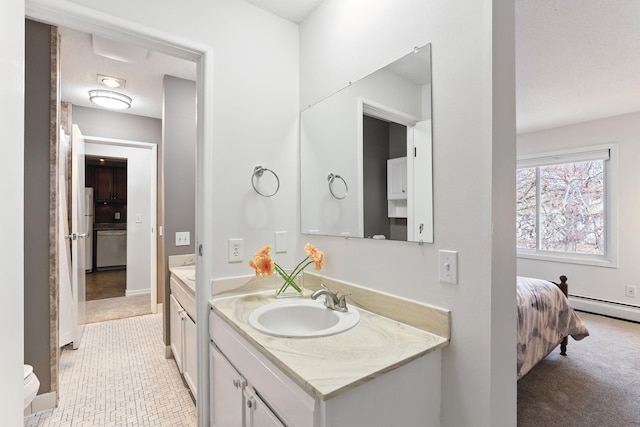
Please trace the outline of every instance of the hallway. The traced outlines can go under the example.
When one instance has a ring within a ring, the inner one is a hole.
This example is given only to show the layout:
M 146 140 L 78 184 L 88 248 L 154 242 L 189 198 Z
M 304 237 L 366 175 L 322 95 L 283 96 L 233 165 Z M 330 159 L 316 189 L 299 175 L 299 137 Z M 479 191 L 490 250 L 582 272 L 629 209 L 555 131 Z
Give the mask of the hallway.
M 68 346 L 63 348 L 60 359 L 60 399 L 58 408 L 25 417 L 24 426 L 49 426 L 53 427 L 76 426 L 194 426 L 196 422 L 196 409 L 192 398 L 184 384 L 173 359 L 165 359 L 162 339 L 162 314 L 152 314 L 86 325 L 79 350 L 71 350 Z

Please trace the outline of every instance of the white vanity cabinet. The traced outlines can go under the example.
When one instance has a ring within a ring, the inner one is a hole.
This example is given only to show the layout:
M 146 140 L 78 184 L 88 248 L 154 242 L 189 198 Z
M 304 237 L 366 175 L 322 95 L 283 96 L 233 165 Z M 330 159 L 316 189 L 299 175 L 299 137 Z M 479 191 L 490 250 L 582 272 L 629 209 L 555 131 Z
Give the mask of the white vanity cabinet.
M 211 400 L 210 404 L 212 425 L 217 427 L 252 426 L 324 427 L 363 426 L 419 425 L 438 426 L 440 409 L 441 353 L 439 349 L 384 373 L 374 373 L 368 378 L 354 381 L 351 385 L 326 395 L 309 388 L 309 384 L 295 372 L 291 372 L 279 361 L 270 359 L 257 348 L 252 339 L 240 333 L 212 309 L 209 318 L 210 344 Z M 322 380 L 331 383 L 334 379 L 329 377 Z M 306 365 L 314 365 L 311 357 Z M 324 374 L 320 371 L 316 371 L 315 376 Z M 244 414 L 242 419 L 238 418 L 238 413 Z M 242 388 L 242 397 L 237 390 Z M 242 410 L 237 409 L 241 405 L 245 405 Z
M 170 310 L 170 339 L 171 343 L 170 345 L 173 356 L 180 373 L 183 374 L 184 370 L 183 357 L 183 331 L 184 327 L 183 324 L 184 310 L 172 293 L 169 298 Z
M 246 385 L 246 381 L 212 343 L 210 346 L 210 391 L 211 425 L 217 427 L 229 426 L 230 427 L 236 427 L 243 426 L 244 411 L 243 390 Z
M 260 397 L 253 387 L 242 377 L 225 357 L 212 343 L 210 347 L 211 399 L 211 425 L 217 427 L 280 427 L 284 426 Z
M 245 418 L 245 426 L 250 427 L 285 427 L 275 415 L 252 387 L 244 388 Z
M 195 293 L 191 294 L 191 288 L 187 285 L 182 280 L 172 273 L 170 279 L 170 287 L 171 291 L 169 305 L 170 303 L 170 332 L 171 350 L 179 370 L 195 399 L 197 399 L 197 333 L 195 320 Z

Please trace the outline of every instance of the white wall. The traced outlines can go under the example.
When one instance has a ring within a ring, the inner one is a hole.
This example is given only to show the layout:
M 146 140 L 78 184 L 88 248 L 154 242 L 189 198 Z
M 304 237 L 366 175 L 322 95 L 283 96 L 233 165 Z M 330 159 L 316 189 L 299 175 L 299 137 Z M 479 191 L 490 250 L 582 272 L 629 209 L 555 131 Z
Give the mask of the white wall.
M 11 0 L 3 2 L 0 18 L 0 50 L 2 57 L 0 64 L 0 79 L 5 82 L 0 89 L 0 117 L 2 117 L 4 141 L 0 158 L 0 193 L 11 207 L 0 212 L 0 221 L 6 225 L 2 241 L 11 243 L 3 245 L 0 257 L 0 264 L 5 275 L 0 302 L 0 324 L 4 325 L 2 333 L 3 342 L 10 351 L 3 351 L 0 357 L 0 412 L 3 424 L 10 426 L 22 425 L 23 413 L 23 380 L 20 367 L 23 363 L 24 320 L 23 316 L 24 292 L 23 215 L 24 171 L 24 35 L 24 0 Z
M 206 219 L 214 224 L 214 247 L 207 248 L 206 262 L 211 264 L 215 277 L 225 277 L 252 274 L 247 262 L 249 256 L 266 244 L 274 244 L 274 231 L 288 231 L 290 248 L 295 248 L 298 225 L 297 193 L 298 185 L 298 27 L 250 4 L 235 0 L 219 0 L 208 2 L 188 0 L 158 8 L 154 2 L 117 0 L 102 4 L 89 0 L 75 0 L 74 3 L 131 21 L 143 26 L 211 47 L 214 55 L 213 70 L 214 95 L 212 117 L 215 137 L 206 143 L 214 150 L 215 164 L 210 165 L 214 190 L 209 196 L 215 200 L 214 216 Z M 274 170 L 279 176 L 282 187 L 276 196 L 267 198 L 257 195 L 251 186 L 251 174 L 257 163 Z M 244 237 L 245 263 L 227 263 L 227 238 Z M 291 263 L 303 254 L 292 251 L 275 259 L 285 264 Z
M 432 43 L 433 83 L 434 244 L 417 244 L 314 236 L 312 240 L 326 255 L 323 274 L 453 310 L 451 345 L 443 350 L 442 403 L 442 426 L 512 426 L 516 424 L 515 329 L 515 236 L 511 227 L 515 210 L 513 202 L 515 158 L 515 131 L 513 75 L 513 5 L 508 2 L 475 1 L 439 2 L 381 0 L 374 2 L 360 0 L 327 0 L 300 26 L 301 107 L 310 104 L 410 51 L 414 46 Z M 458 285 L 441 284 L 438 279 L 438 249 L 459 250 Z
M 152 166 L 155 166 L 155 159 L 152 155 L 152 149 L 110 145 L 87 142 L 85 146 L 85 154 L 91 156 L 103 156 L 127 159 L 127 275 L 126 280 L 127 284 L 126 295 L 134 295 L 151 291 L 151 261 L 155 259 L 155 251 L 152 256 L 151 239 L 151 230 L 156 228 L 155 213 L 150 210 L 152 193 Z M 135 217 L 139 214 L 143 222 L 138 223 Z
M 520 275 L 539 277 L 553 280 L 562 274 L 568 275 L 571 294 L 579 295 L 637 306 L 640 314 L 640 298 L 625 297 L 624 285 L 636 285 L 640 291 L 640 265 L 637 260 L 640 259 L 640 224 L 637 219 L 640 202 L 638 195 L 640 187 L 640 174 L 637 166 L 640 161 L 640 112 L 637 112 L 543 131 L 521 134 L 517 138 L 517 148 L 520 155 L 615 142 L 618 147 L 618 228 L 616 231 L 618 239 L 618 268 L 612 268 L 526 259 L 517 259 L 517 270 Z
M 72 28 L 91 31 L 86 22 L 98 22 L 94 29 L 113 36 L 115 26 L 143 42 L 172 53 L 181 50 L 180 55 L 188 59 L 195 59 L 189 52 L 205 52 L 198 67 L 205 72 L 204 85 L 198 88 L 198 136 L 204 141 L 197 148 L 197 175 L 201 183 L 196 195 L 198 217 L 196 225 L 198 242 L 203 244 L 203 256 L 198 258 L 196 287 L 199 325 L 206 325 L 207 309 L 211 279 L 253 274 L 247 262 L 255 251 L 266 244 L 274 244 L 274 231 L 288 231 L 290 252 L 275 257 L 277 262 L 290 266 L 302 256 L 302 250 L 296 251 L 298 236 L 298 117 L 299 111 L 298 26 L 275 16 L 246 2 L 235 0 L 185 0 L 178 3 L 163 2 L 162 7 L 150 0 L 139 1 L 115 0 L 108 3 L 97 3 L 92 0 L 31 0 L 26 10 L 64 20 L 77 14 L 80 19 L 70 19 Z M 257 163 L 274 170 L 280 176 L 281 186 L 277 195 L 266 199 L 254 192 L 250 180 L 253 169 Z M 199 378 L 208 378 L 207 349 L 207 329 L 198 327 Z M 227 263 L 228 238 L 243 237 L 245 258 L 241 263 Z M 199 425 L 207 423 L 207 405 L 198 405 Z M 207 402 L 206 381 L 199 381 L 200 402 Z M 176 48 L 181 46 L 188 47 L 186 51 Z
M 160 145 L 162 141 L 162 120 L 154 118 L 129 114 L 97 108 L 91 108 L 73 105 L 72 110 L 72 117 L 73 123 L 77 124 L 85 135 L 96 136 L 123 140 L 151 142 Z
M 227 237 L 245 237 L 245 255 L 273 239 L 273 230 L 289 230 L 290 247 L 295 247 L 298 231 L 298 105 L 308 105 L 409 51 L 414 46 L 433 42 L 434 190 L 436 245 L 319 238 L 313 240 L 326 255 L 325 274 L 453 309 L 452 344 L 443 351 L 443 426 L 515 426 L 515 279 L 513 181 L 515 163 L 513 101 L 513 2 L 465 1 L 437 3 L 407 0 L 400 5 L 395 1 L 330 0 L 316 11 L 314 18 L 301 27 L 300 66 L 303 80 L 299 96 L 298 49 L 298 27 L 238 0 L 164 2 L 160 8 L 153 1 L 114 0 L 108 3 L 80 0 L 76 4 L 120 17 L 124 21 L 210 46 L 213 51 L 213 138 L 205 143 L 213 150 L 212 181 L 218 185 L 208 196 L 216 210 L 207 220 L 213 224 L 214 246 L 206 250 L 204 260 L 215 278 L 246 274 L 247 265 L 226 263 Z M 266 199 L 255 194 L 248 179 L 257 162 L 277 171 L 282 183 L 279 195 Z M 437 278 L 437 249 L 460 250 L 459 286 L 440 284 Z M 15 17 L 10 28 L 1 30 L 11 41 L 22 36 Z M 19 119 L 20 100 L 12 99 L 13 118 Z M 284 262 L 300 259 L 301 249 L 285 255 Z M 16 74 L 7 73 L 8 81 L 20 82 Z M 40 0 L 56 5 L 62 1 Z M 497 188 L 499 181 L 508 188 Z

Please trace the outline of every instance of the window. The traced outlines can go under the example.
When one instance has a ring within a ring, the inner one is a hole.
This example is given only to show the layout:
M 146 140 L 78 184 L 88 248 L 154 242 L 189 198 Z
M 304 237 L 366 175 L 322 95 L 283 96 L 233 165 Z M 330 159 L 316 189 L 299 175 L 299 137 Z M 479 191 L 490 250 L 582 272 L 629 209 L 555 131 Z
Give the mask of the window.
M 590 148 L 523 157 L 519 159 L 516 174 L 516 216 L 518 256 L 559 261 L 613 266 L 615 262 L 613 215 L 615 187 L 612 146 L 600 146 Z

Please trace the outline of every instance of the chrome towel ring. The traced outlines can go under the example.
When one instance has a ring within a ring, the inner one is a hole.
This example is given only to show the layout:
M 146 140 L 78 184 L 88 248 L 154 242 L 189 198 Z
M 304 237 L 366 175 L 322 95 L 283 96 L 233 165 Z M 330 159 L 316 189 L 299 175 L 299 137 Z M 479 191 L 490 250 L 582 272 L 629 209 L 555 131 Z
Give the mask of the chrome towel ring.
M 329 190 L 332 196 L 337 199 L 341 200 L 345 198 L 347 198 L 346 197 L 348 193 L 348 186 L 344 178 L 337 174 L 331 173 L 328 176 L 328 182 Z M 344 183 L 345 189 L 344 194 L 341 196 L 336 195 L 336 193 L 334 193 L 333 186 L 335 179 L 340 179 Z
M 260 195 L 265 197 L 269 197 L 273 196 L 278 192 L 280 185 L 279 177 L 277 175 L 274 171 L 260 165 L 256 165 L 254 169 L 251 179 L 252 186 L 255 191 Z M 262 177 L 265 171 L 270 172 L 276 178 L 277 186 L 274 192 L 270 194 L 265 194 L 258 190 L 256 187 L 255 181 L 256 177 Z

